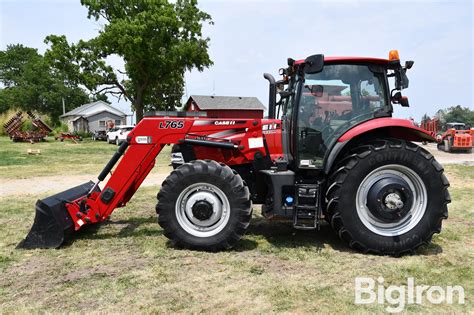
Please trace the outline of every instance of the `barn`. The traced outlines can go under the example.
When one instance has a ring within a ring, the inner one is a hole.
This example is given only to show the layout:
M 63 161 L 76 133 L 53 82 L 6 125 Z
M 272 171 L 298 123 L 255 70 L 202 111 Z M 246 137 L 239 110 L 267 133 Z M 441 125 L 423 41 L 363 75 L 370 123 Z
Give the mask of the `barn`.
M 185 110 L 188 111 L 199 111 L 207 113 L 207 117 L 212 118 L 263 118 L 265 107 L 256 97 L 244 97 L 222 96 L 213 96 L 191 95 L 186 103 Z

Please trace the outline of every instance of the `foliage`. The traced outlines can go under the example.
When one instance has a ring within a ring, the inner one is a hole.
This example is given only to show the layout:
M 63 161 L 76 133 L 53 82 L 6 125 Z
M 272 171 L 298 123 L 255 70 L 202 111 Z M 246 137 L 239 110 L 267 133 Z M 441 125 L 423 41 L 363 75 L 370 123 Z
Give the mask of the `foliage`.
M 465 123 L 467 128 L 474 127 L 474 111 L 467 107 L 463 107 L 459 105 L 453 106 L 446 109 L 440 109 L 435 113 L 434 117 L 438 118 L 441 129 L 446 130 L 446 124 L 455 122 L 460 123 Z M 422 122 L 431 119 L 425 112 L 421 119 Z
M 461 105 L 457 105 L 449 108 L 446 110 L 443 118 L 445 123 L 453 122 L 457 122 L 464 123 L 469 127 L 474 127 L 474 111 L 469 108 L 460 106 Z
M 95 93 L 105 93 L 125 98 L 132 103 L 132 108 L 136 111 L 137 121 L 141 120 L 144 110 L 172 108 L 179 104 L 183 91 L 185 71 L 196 68 L 200 71 L 212 64 L 207 52 L 209 39 L 202 36 L 202 23 L 207 22 L 212 23 L 210 15 L 199 10 L 195 0 L 178 0 L 171 3 L 167 1 L 130 0 L 118 2 L 114 0 L 80 0 L 88 10 L 88 17 L 105 23 L 97 36 L 87 41 L 81 40 L 77 43 L 69 43 L 65 36 L 49 35 L 44 42 L 51 45 L 46 54 L 49 60 L 53 61 L 56 67 L 65 73 L 69 81 L 82 84 Z M 124 59 L 125 73 L 106 64 L 106 58 L 116 54 Z
M 67 124 L 63 123 L 65 122 L 60 122 L 53 130 L 52 134 L 55 136 L 56 136 L 63 132 L 68 132 L 69 130 Z
M 422 116 L 421 121 L 421 122 L 428 121 L 431 119 L 427 113 L 426 113 Z
M 82 139 L 91 138 L 92 134 L 91 132 L 87 131 L 76 131 L 72 133 L 74 134 L 74 135 L 82 137 Z
M 53 123 L 58 123 L 59 117 L 62 113 L 62 98 L 64 98 L 67 111 L 91 100 L 84 90 L 76 85 L 65 81 L 65 75 L 56 69 L 52 68 L 48 61 L 33 48 L 26 47 L 20 44 L 15 45 L 8 45 L 4 51 L 0 51 L 0 82 L 3 86 L 0 90 L 0 112 L 4 112 L 11 108 L 19 108 L 23 110 L 33 110 L 50 115 Z

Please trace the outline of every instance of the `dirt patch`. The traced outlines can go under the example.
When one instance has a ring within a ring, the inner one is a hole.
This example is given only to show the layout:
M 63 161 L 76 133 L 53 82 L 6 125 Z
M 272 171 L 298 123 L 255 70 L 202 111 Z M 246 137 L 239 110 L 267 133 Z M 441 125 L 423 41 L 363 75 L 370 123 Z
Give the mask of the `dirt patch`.
M 31 194 L 35 195 L 48 192 L 59 192 L 72 187 L 91 181 L 96 181 L 96 175 L 92 174 L 88 174 L 86 175 L 76 175 L 54 176 L 45 176 L 20 179 L 2 179 L 2 184 L 0 187 L 0 197 L 4 197 L 14 195 L 20 195 Z M 159 186 L 169 174 L 166 173 L 152 173 L 154 174 L 149 174 L 141 186 L 143 187 L 152 186 Z M 105 179 L 104 183 L 106 183 L 110 175 Z
M 458 152 L 450 153 L 438 150 L 436 143 L 430 143 L 423 145 L 420 143 L 416 143 L 430 152 L 436 159 L 439 163 L 444 164 L 458 164 L 470 166 L 474 165 L 474 154 L 472 153 Z

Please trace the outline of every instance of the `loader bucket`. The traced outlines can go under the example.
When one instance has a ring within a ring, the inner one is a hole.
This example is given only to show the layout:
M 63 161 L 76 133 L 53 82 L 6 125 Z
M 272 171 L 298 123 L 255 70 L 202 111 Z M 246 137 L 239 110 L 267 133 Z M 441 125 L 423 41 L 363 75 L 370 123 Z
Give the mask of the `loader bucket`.
M 29 249 L 42 248 L 57 248 L 74 233 L 74 224 L 67 210 L 66 203 L 77 199 L 88 194 L 95 184 L 91 181 L 38 201 L 36 203 L 36 213 L 33 225 L 25 239 L 18 244 L 17 248 Z

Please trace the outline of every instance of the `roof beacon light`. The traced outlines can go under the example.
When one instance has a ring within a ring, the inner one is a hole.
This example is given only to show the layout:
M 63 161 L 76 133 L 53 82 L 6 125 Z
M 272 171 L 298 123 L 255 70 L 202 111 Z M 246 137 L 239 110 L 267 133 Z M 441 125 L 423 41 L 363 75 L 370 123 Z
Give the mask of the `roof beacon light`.
M 389 55 L 389 59 L 390 61 L 395 60 L 400 60 L 399 54 L 398 50 L 390 50 Z

